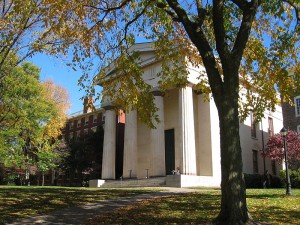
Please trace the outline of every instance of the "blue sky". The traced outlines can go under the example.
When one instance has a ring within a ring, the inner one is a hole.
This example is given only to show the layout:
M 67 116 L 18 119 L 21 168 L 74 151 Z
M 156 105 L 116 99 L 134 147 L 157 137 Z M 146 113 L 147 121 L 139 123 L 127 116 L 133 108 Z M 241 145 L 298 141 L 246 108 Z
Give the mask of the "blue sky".
M 69 98 L 72 105 L 70 109 L 67 113 L 70 114 L 79 111 L 83 110 L 83 102 L 80 98 L 84 95 L 84 91 L 80 91 L 80 87 L 77 84 L 79 79 L 81 75 L 81 71 L 77 70 L 78 71 L 73 71 L 70 67 L 66 66 L 62 59 L 47 55 L 42 54 L 38 54 L 28 60 L 36 65 L 41 68 L 41 72 L 40 76 L 41 80 L 52 79 L 55 83 L 60 85 L 67 89 L 69 93 Z M 100 104 L 100 102 L 95 102 L 96 105 Z

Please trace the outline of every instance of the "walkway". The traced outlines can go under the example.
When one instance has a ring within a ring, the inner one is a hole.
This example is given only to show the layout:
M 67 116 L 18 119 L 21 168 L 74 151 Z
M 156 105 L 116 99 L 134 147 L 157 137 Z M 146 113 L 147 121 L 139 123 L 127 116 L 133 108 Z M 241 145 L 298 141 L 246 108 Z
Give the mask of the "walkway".
M 79 224 L 101 213 L 109 212 L 118 208 L 134 204 L 138 202 L 143 200 L 152 198 L 185 193 L 192 192 L 196 191 L 191 189 L 177 188 L 161 188 L 160 191 L 152 193 L 142 194 L 134 196 L 125 197 L 113 199 L 106 200 L 100 203 L 89 203 L 85 205 L 81 206 L 73 207 L 66 208 L 62 210 L 51 212 L 48 214 L 39 215 L 31 217 L 16 221 L 12 223 L 7 223 L 13 225 L 36 224 L 56 225 L 59 224 Z

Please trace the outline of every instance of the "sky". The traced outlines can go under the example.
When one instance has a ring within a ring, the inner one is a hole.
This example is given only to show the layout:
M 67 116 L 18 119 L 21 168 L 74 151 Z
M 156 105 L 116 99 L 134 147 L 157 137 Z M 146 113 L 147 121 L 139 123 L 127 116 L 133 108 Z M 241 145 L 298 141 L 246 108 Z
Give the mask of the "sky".
M 78 80 L 81 75 L 81 70 L 74 71 L 63 62 L 62 59 L 56 58 L 56 57 L 43 54 L 38 54 L 31 58 L 27 60 L 38 66 L 41 69 L 40 78 L 43 81 L 48 79 L 52 79 L 55 83 L 60 85 L 67 89 L 69 93 L 69 99 L 71 103 L 71 107 L 67 113 L 67 114 L 71 114 L 83 110 L 83 102 L 80 98 L 84 95 L 84 91 L 80 91 L 80 87 L 78 85 Z M 95 102 L 95 106 L 101 103 L 99 102 Z

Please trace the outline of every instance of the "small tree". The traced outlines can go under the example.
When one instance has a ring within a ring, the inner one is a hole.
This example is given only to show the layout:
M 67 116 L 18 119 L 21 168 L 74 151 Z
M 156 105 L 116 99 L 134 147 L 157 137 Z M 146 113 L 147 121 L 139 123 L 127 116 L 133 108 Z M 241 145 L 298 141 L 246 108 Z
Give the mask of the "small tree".
M 51 145 L 48 141 L 45 141 L 38 149 L 38 150 L 36 153 L 37 159 L 37 163 L 36 163 L 38 171 L 39 172 L 42 174 L 42 186 L 44 186 L 44 177 L 45 173 L 52 169 L 56 167 L 56 165 L 54 162 L 54 158 L 59 157 L 59 155 L 54 152 Z
M 287 133 L 286 138 L 288 158 L 289 164 L 291 168 L 296 169 L 300 166 L 300 134 L 294 131 L 290 130 Z M 264 156 L 277 161 L 281 164 L 284 159 L 284 145 L 282 136 L 278 133 L 270 137 L 267 143 L 267 145 L 265 151 L 261 154 Z

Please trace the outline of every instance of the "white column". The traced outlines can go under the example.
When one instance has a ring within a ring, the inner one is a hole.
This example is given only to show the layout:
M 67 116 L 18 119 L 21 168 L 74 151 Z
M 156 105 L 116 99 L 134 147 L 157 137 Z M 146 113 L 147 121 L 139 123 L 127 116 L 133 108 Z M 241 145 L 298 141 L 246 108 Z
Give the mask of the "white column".
M 154 92 L 153 92 L 155 99 L 155 104 L 158 109 L 157 114 L 160 120 L 160 123 L 154 122 L 156 129 L 151 129 L 150 135 L 151 145 L 151 161 L 150 176 L 164 176 L 166 175 L 165 168 L 165 149 L 164 128 L 164 103 L 163 99 L 162 92 L 156 91 Z
M 135 110 L 127 113 L 126 114 L 125 130 L 124 141 L 124 150 L 123 169 L 123 178 L 136 178 L 137 176 L 137 111 Z
M 197 175 L 196 163 L 196 159 L 195 136 L 194 119 L 193 100 L 193 96 L 192 87 L 188 86 L 179 90 L 179 121 L 181 144 L 181 153 L 182 155 L 180 172 L 181 174 L 190 175 Z
M 197 165 L 198 167 L 198 174 L 202 176 L 212 176 L 213 174 L 212 150 L 211 125 L 211 120 L 212 122 L 210 107 L 211 102 L 209 101 L 205 101 L 203 96 L 204 95 L 200 94 L 197 96 L 198 104 L 198 121 L 197 125 L 198 131 L 198 136 L 196 139 L 198 142 L 199 149 L 198 152 L 199 153 L 198 158 L 199 165 Z M 217 120 L 215 119 L 215 121 L 219 121 Z
M 103 153 L 102 164 L 102 179 L 115 179 L 115 167 L 116 147 L 116 114 L 114 110 L 110 108 L 106 108 L 105 116 L 104 133 Z

